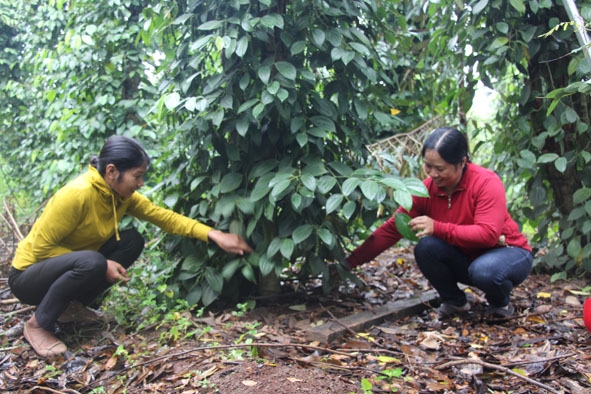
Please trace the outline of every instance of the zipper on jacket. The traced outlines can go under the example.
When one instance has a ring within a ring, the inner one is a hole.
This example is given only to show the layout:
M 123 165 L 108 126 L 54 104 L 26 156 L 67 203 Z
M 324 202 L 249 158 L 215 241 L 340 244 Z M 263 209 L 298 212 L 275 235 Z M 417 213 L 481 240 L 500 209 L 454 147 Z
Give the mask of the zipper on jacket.
M 448 209 L 451 209 L 451 195 L 452 194 L 448 195 Z

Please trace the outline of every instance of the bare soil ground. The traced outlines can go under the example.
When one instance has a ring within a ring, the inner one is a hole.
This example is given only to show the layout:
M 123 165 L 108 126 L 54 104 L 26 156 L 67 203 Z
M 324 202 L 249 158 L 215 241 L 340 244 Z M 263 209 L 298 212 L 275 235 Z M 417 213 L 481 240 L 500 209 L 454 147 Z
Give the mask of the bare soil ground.
M 410 249 L 392 249 L 357 273 L 367 286 L 344 289 L 324 297 L 314 281 L 299 287 L 286 286 L 281 297 L 271 300 L 259 300 L 255 309 L 242 315 L 235 313 L 236 309 L 219 305 L 200 316 L 181 316 L 191 321 L 193 336 L 174 339 L 175 325 L 166 324 L 135 330 L 126 330 L 112 322 L 91 325 L 78 323 L 61 325 L 58 334 L 70 348 L 65 356 L 47 360 L 39 359 L 22 337 L 22 323 L 34 312 L 32 308 L 15 300 L 6 283 L 7 260 L 0 267 L 0 391 L 26 393 L 217 393 L 229 394 L 356 393 L 591 393 L 591 334 L 583 327 L 582 303 L 587 296 L 579 291 L 590 283 L 582 278 L 551 283 L 549 275 L 533 274 L 512 293 L 517 316 L 501 324 L 492 324 L 483 320 L 484 300 L 477 290 L 467 289 L 475 307 L 462 318 L 439 320 L 431 307 L 419 314 L 373 326 L 362 333 L 351 333 L 330 343 L 317 343 L 306 338 L 306 330 L 313 326 L 342 318 L 361 311 L 371 310 L 387 302 L 415 296 L 431 288 L 416 268 Z

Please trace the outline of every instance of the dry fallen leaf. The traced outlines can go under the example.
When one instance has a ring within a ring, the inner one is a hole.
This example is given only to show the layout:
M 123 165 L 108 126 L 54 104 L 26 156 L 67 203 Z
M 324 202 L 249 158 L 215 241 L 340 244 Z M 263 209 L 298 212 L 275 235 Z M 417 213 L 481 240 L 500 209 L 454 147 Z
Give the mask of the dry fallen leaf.
M 422 332 L 418 335 L 417 342 L 420 348 L 431 350 L 439 350 L 441 347 L 441 342 L 443 341 L 443 337 L 440 333 L 436 332 Z
M 565 297 L 565 302 L 567 305 L 580 306 L 581 304 L 578 297 L 572 296 L 569 296 Z
M 539 324 L 545 324 L 547 323 L 544 319 L 539 316 L 535 315 L 531 315 L 527 317 L 528 320 Z
M 108 371 L 110 370 L 116 365 L 117 361 L 117 356 L 115 355 L 113 355 L 106 363 L 103 368 L 103 370 Z
M 250 387 L 256 386 L 258 383 L 254 381 L 250 380 L 243 380 L 242 383 L 244 385 Z

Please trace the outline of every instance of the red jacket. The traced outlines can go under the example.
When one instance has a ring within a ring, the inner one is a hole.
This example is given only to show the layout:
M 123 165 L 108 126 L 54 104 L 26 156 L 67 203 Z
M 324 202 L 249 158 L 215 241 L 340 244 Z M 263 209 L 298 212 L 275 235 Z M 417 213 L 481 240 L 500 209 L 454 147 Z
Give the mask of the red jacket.
M 463 253 L 473 259 L 492 248 L 505 246 L 498 243 L 501 235 L 505 236 L 506 246 L 515 246 L 531 251 L 528 242 L 507 210 L 505 190 L 500 178 L 491 170 L 469 163 L 455 191 L 449 196 L 428 178 L 423 181 L 431 197 L 413 197 L 413 208 L 408 212 L 401 207 L 396 212 L 408 213 L 411 217 L 428 216 L 434 220 L 434 236 L 460 248 Z M 354 250 L 347 259 L 351 268 L 371 260 L 402 238 L 396 227 L 394 215 L 366 239 L 364 243 Z

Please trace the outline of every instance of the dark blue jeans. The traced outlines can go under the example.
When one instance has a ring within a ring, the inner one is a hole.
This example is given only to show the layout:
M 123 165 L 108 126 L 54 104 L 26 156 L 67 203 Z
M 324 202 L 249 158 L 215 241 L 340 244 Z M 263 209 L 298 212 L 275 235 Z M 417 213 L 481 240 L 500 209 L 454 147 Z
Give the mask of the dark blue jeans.
M 509 302 L 512 289 L 524 281 L 531 271 L 533 260 L 532 254 L 527 250 L 516 247 L 501 247 L 491 249 L 472 261 L 457 248 L 438 238 L 431 236 L 427 236 L 420 239 L 414 250 L 415 259 L 421 271 L 440 295 L 442 301 L 458 306 L 464 305 L 467 301 L 465 293 L 458 287 L 458 283 L 473 286 L 483 291 L 489 304 L 498 307 L 506 306 Z
M 89 304 L 112 285 L 106 280 L 107 259 L 116 261 L 127 269 L 140 255 L 144 246 L 144 238 L 134 229 L 121 231 L 119 242 L 113 237 L 102 246 L 98 252 L 92 251 L 76 251 L 52 258 L 33 264 L 23 271 L 12 268 L 9 277 L 9 285 L 15 296 L 23 303 L 37 306 L 35 315 L 40 326 L 49 331 L 53 331 L 55 322 L 68 306 L 70 302 L 76 300 L 85 305 Z

